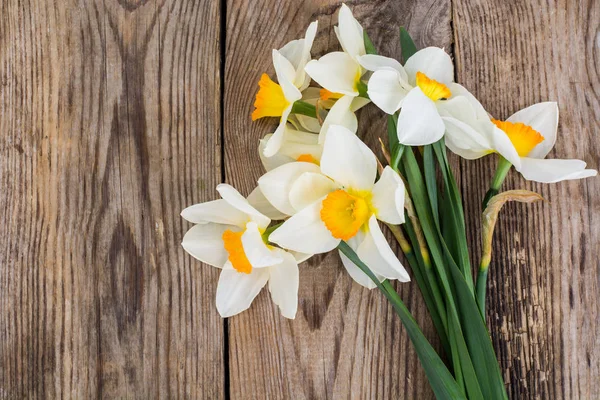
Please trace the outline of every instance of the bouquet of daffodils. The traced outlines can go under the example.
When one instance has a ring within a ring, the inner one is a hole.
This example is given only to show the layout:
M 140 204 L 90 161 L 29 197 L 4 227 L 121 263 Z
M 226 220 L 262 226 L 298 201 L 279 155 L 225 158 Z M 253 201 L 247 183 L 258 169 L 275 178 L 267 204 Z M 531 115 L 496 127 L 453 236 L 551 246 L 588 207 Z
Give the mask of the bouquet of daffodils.
M 259 142 L 259 155 L 266 170 L 254 191 L 246 198 L 226 183 L 216 187 L 222 199 L 191 206 L 182 211 L 183 218 L 195 224 L 183 238 L 183 248 L 198 260 L 221 269 L 216 295 L 217 310 L 225 318 L 246 310 L 265 284 L 284 317 L 295 318 L 298 302 L 299 264 L 315 254 L 337 251 L 347 272 L 359 284 L 369 289 L 378 288 L 391 304 L 408 332 L 437 399 L 501 399 L 508 398 L 485 321 L 486 275 L 491 262 L 493 229 L 500 209 L 506 201 L 532 202 L 541 199 L 540 195 L 522 190 L 499 191 L 511 166 L 528 180 L 548 183 L 597 175 L 580 160 L 545 159 L 557 139 L 558 105 L 550 101 L 529 106 L 503 121 L 492 118 L 469 90 L 454 82 L 453 60 L 443 49 L 432 47 L 417 50 L 407 31 L 400 29 L 403 63 L 380 55 L 347 6 L 341 6 L 336 33 L 342 48 L 311 61 L 311 47 L 317 32 L 317 21 L 308 26 L 306 36 L 272 52 L 276 82 L 265 73 L 261 76 L 252 119 L 278 117 L 278 128 Z M 496 153 L 499 164 L 483 203 L 483 248 L 475 284 L 468 252 L 462 203 L 448 160 L 446 148 L 469 160 Z M 389 281 L 409 282 L 413 279 L 418 284 L 441 342 L 443 355 L 436 353 Z M 387 114 L 388 129 L 381 141 L 381 160 L 359 137 L 356 112 L 371 102 Z M 391 231 L 410 266 L 410 275 L 386 240 L 382 225 Z

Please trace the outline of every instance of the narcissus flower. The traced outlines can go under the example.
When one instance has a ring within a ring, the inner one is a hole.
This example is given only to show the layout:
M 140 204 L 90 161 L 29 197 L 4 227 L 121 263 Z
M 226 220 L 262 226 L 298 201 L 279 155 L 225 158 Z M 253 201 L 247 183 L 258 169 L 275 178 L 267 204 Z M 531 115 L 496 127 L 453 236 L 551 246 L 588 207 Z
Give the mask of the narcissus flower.
M 254 103 L 255 109 L 252 115 L 252 120 L 267 117 L 280 117 L 280 123 L 264 150 L 266 157 L 273 156 L 279 149 L 283 140 L 284 129 L 294 103 L 302 98 L 301 91 L 308 87 L 310 80 L 303 68 L 311 57 L 310 52 L 317 28 L 317 22 L 313 22 L 308 29 L 305 38 L 288 43 L 281 49 L 272 51 L 273 63 L 278 83 L 272 81 L 266 73 L 262 75 L 259 82 L 259 89 Z
M 259 179 L 259 188 L 272 205 L 285 214 L 292 216 L 271 235 L 269 240 L 284 248 L 308 254 L 325 253 L 335 248 L 343 240 L 348 242 L 362 260 L 370 266 L 380 280 L 385 278 L 409 281 L 409 276 L 390 248 L 378 224 L 378 220 L 392 224 L 404 223 L 403 207 L 405 190 L 401 178 L 389 167 L 385 168 L 379 180 L 375 182 L 377 171 L 377 160 L 372 151 L 352 132 L 341 126 L 334 125 L 329 128 L 324 144 L 320 165 L 304 162 L 289 163 L 270 171 Z M 373 289 L 374 283 L 340 252 L 345 267 L 356 282 Z
M 361 78 L 365 71 L 359 63 L 358 58 L 366 54 L 363 35 L 363 28 L 353 16 L 351 11 L 344 3 L 339 11 L 338 26 L 334 28 L 339 41 L 344 51 L 328 53 L 317 60 L 313 60 L 307 63 L 305 69 L 310 77 L 325 89 L 320 97 L 324 100 L 333 99 L 346 95 L 354 97 L 359 95 L 359 87 L 362 83 Z
M 217 187 L 222 199 L 199 204 L 187 208 L 180 213 L 184 219 L 196 224 L 184 236 L 182 246 L 190 254 L 199 260 L 222 270 L 217 288 L 216 301 L 217 309 L 222 317 L 229 317 L 246 310 L 268 281 L 272 299 L 279 307 L 283 316 L 289 318 L 294 318 L 297 310 L 297 296 L 299 281 L 298 262 L 291 253 L 267 244 L 263 235 L 270 222 L 269 218 L 261 213 L 231 186 L 222 184 Z
M 441 49 L 434 47 L 428 47 L 417 52 L 408 59 L 404 67 L 394 60 L 383 57 L 365 56 L 361 58 L 361 63 L 367 68 L 374 71 L 368 83 L 368 94 L 370 99 L 381 109 L 388 114 L 392 114 L 401 109 L 398 119 L 397 128 L 398 139 L 400 143 L 413 146 L 430 144 L 436 142 L 444 135 L 445 127 L 439 111 L 445 100 L 455 95 L 454 89 L 457 85 L 453 83 L 454 69 L 450 56 Z
M 460 105 L 453 105 L 451 100 L 446 110 L 450 113 L 462 113 L 462 122 L 458 123 L 454 121 L 447 124 L 446 144 L 453 152 L 467 159 L 475 159 L 494 152 L 498 153 L 508 160 L 525 179 L 545 183 L 552 183 L 566 180 L 579 179 L 597 175 L 597 170 L 587 169 L 584 161 L 573 159 L 544 159 L 556 143 L 558 123 L 558 105 L 554 102 L 545 102 L 536 104 L 517 112 L 504 121 L 490 119 L 479 102 L 473 96 L 463 98 Z

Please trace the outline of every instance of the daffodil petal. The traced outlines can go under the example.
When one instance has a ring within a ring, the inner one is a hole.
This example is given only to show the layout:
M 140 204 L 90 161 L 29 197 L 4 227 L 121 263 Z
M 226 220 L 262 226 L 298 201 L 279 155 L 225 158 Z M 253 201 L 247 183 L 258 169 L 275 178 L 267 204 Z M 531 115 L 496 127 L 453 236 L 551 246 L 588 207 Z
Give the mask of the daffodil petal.
M 258 227 L 262 229 L 266 228 L 270 224 L 270 219 L 262 214 L 249 204 L 246 198 L 240 194 L 237 190 L 230 185 L 226 184 L 218 184 L 217 190 L 223 199 L 227 201 L 228 203 L 248 216 L 246 221 L 251 220 L 257 223 Z
M 259 187 L 263 194 L 274 207 L 283 213 L 289 215 L 295 214 L 296 210 L 290 202 L 290 191 L 296 179 L 306 172 L 320 173 L 319 167 L 315 164 L 307 162 L 293 162 L 281 166 L 268 172 L 258 180 Z
M 444 124 L 437 110 L 435 103 L 424 94 L 420 88 L 416 87 L 409 92 L 405 98 L 399 116 L 397 126 L 398 139 L 401 144 L 413 146 L 427 145 L 435 142 L 442 138 L 445 130 Z
M 400 81 L 399 74 L 397 71 L 390 69 L 383 69 L 374 72 L 368 82 L 368 93 L 369 97 L 380 109 L 388 114 L 392 114 L 397 111 L 401 107 L 404 100 L 408 93 L 406 89 Z
M 246 222 L 248 221 L 248 217 L 245 213 L 234 207 L 226 201 L 222 199 L 211 201 L 198 204 L 188 207 L 181 212 L 181 216 L 188 221 L 197 224 L 213 223 L 233 225 L 241 227 L 245 226 Z
M 281 220 L 286 219 L 287 215 L 281 212 L 274 207 L 267 199 L 262 192 L 259 187 L 256 187 L 250 194 L 247 199 L 251 206 L 253 207 L 262 214 L 266 216 L 272 220 Z
M 263 240 L 257 225 L 253 222 L 249 222 L 246 226 L 246 229 L 242 235 L 241 239 L 245 255 L 253 268 L 260 268 L 275 265 L 282 261 L 281 255 L 276 252 L 274 248 L 269 248 Z
M 506 159 L 512 164 L 514 165 L 517 170 L 519 170 L 521 166 L 522 159 L 519 155 L 516 149 L 505 132 L 500 129 L 494 125 L 493 129 L 491 129 L 491 135 L 492 148 Z
M 287 318 L 294 319 L 297 311 L 298 301 L 299 275 L 299 270 L 298 265 L 294 257 L 290 254 L 282 250 L 279 250 L 282 258 L 282 262 L 268 269 L 270 273 L 268 286 L 274 303 L 279 306 L 282 315 Z
M 263 155 L 266 157 L 271 157 L 275 155 L 280 149 L 284 141 L 285 137 L 285 132 L 287 124 L 287 120 L 290 114 L 292 109 L 292 105 L 290 105 L 283 110 L 280 122 L 276 130 L 270 138 L 268 139 L 263 151 Z
M 358 96 L 358 91 L 356 87 L 356 79 L 361 73 L 361 67 L 351 56 L 343 52 L 332 52 L 323 56 L 318 60 L 313 60 L 307 63 L 305 70 L 314 81 L 331 92 L 354 96 Z
M 322 206 L 322 198 L 308 207 L 306 207 L 286 221 L 270 235 L 269 240 L 283 248 L 299 252 L 310 254 L 318 254 L 325 253 L 334 249 L 339 244 L 340 240 L 333 237 L 321 219 L 320 213 Z
M 306 74 L 304 70 L 305 65 L 310 59 L 310 51 L 317 32 L 318 21 L 313 21 L 306 30 L 305 38 L 291 41 L 278 51 L 292 64 L 296 73 L 293 82 L 301 91 L 307 87 L 310 81 L 306 79 Z
M 366 288 L 371 289 L 377 287 L 376 283 L 348 258 L 339 250 L 339 255 L 346 270 L 355 282 Z M 360 230 L 354 237 L 347 241 L 350 248 L 356 252 L 361 243 L 364 241 L 365 235 L 364 231 Z M 374 274 L 381 283 L 385 278 L 378 274 L 374 273 Z
M 290 104 L 302 98 L 300 90 L 294 85 L 294 81 L 296 74 L 296 72 L 292 64 L 277 50 L 272 51 L 273 62 L 278 82 L 282 89 L 286 99 Z
M 329 128 L 324 145 L 323 154 L 321 160 L 321 172 L 346 188 L 358 190 L 370 190 L 373 186 L 377 171 L 377 161 L 372 151 L 353 133 L 344 127 L 333 125 Z
M 580 179 L 595 176 L 597 175 L 597 171 L 592 169 L 586 169 L 586 164 L 583 160 L 569 159 L 541 159 L 525 157 L 521 159 L 521 167 L 519 171 L 525 179 L 543 183 L 553 183 L 568 180 Z
M 259 156 L 264 167 L 267 172 L 280 166 L 287 163 L 295 161 L 295 159 L 293 159 L 289 156 L 282 153 L 284 152 L 278 152 L 271 157 L 267 157 L 264 155 L 264 151 L 269 141 L 273 134 L 267 134 L 264 138 L 259 140 Z
M 406 282 L 410 281 L 409 275 L 391 249 L 378 224 L 376 217 L 372 216 L 369 221 L 368 226 L 368 230 L 363 241 L 358 248 L 357 254 L 362 261 L 374 272 L 388 279 L 396 279 L 402 282 Z
M 349 7 L 342 3 L 338 17 L 338 29 L 337 31 L 338 39 L 344 51 L 354 58 L 366 54 L 364 43 L 363 32 L 363 28 L 354 17 Z
M 219 279 L 216 296 L 216 304 L 218 312 L 223 318 L 230 317 L 248 309 L 255 298 L 268 281 L 270 274 L 268 268 L 259 268 L 255 269 L 249 274 L 239 272 L 231 268 L 224 268 L 221 273 Z
M 535 104 L 517 112 L 508 118 L 507 121 L 515 123 L 519 122 L 530 126 L 544 137 L 544 140 L 540 143 L 529 153 L 527 157 L 532 158 L 544 158 L 551 151 L 555 144 L 557 135 L 559 112 L 557 102 L 544 102 Z
M 341 125 L 356 134 L 358 127 L 358 121 L 356 116 L 351 109 L 351 105 L 354 97 L 348 96 L 343 96 L 337 101 L 329 111 L 327 116 L 324 121 L 319 134 L 318 140 L 319 144 L 324 143 L 327 132 L 331 125 Z
M 448 85 L 453 82 L 454 76 L 454 67 L 450 56 L 445 51 L 440 48 L 434 47 L 428 47 L 418 51 L 408 59 L 404 67 L 409 78 L 409 82 L 412 86 L 416 86 L 416 72 L 422 72 L 429 78 L 437 81 L 443 84 Z
M 216 224 L 211 223 L 193 226 L 185 235 L 182 241 L 182 247 L 191 255 L 195 258 L 205 263 L 218 268 L 222 268 L 228 259 L 228 254 L 224 247 L 222 238 L 223 234 L 226 230 L 235 230 L 239 231 L 239 227 L 231 225 Z
M 477 119 L 490 119 L 490 116 L 482 105 L 473 94 L 470 93 L 466 88 L 461 85 L 457 83 L 451 83 L 447 85 L 450 90 L 452 94 L 451 98 L 448 100 L 450 101 L 458 97 L 463 97 L 468 101 L 472 108 L 474 112 Z
M 442 117 L 446 128 L 445 139 L 445 144 L 454 153 L 466 159 L 472 160 L 480 158 L 493 152 L 492 145 L 490 139 L 483 134 L 483 130 L 474 128 L 468 124 L 455 118 L 447 117 Z M 490 126 L 487 131 L 490 132 L 494 127 L 490 120 Z
M 305 172 L 296 179 L 290 187 L 289 196 L 289 202 L 296 212 L 314 203 L 337 188 L 334 182 L 323 174 L 314 172 Z
M 395 59 L 379 55 L 371 54 L 367 54 L 357 58 L 359 63 L 367 70 L 372 71 L 377 71 L 381 69 L 392 69 L 396 71 L 400 74 L 400 78 L 404 80 L 404 82 L 408 82 L 408 77 L 404 69 L 400 63 Z
M 374 186 L 372 193 L 372 199 L 373 205 L 376 210 L 376 217 L 381 221 L 396 225 L 404 223 L 404 207 L 405 189 L 403 181 L 398 174 L 390 166 L 386 166 L 383 171 L 380 178 Z

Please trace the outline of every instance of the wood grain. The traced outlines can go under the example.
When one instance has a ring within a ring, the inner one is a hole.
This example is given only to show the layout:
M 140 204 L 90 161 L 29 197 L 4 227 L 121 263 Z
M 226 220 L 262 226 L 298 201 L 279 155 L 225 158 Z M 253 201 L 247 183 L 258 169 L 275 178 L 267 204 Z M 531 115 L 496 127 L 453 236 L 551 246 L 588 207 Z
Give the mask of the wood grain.
M 382 295 L 376 291 L 371 292 L 353 283 L 341 265 L 337 252 L 328 255 L 318 256 L 301 266 L 298 316 L 292 321 L 282 318 L 266 292 L 258 296 L 250 310 L 229 320 L 229 379 L 232 398 L 355 399 L 424 399 L 433 397 L 418 360 L 399 321 Z M 271 49 L 283 46 L 288 41 L 302 36 L 310 21 L 319 20 L 319 31 L 312 54 L 317 56 L 339 48 L 332 28 L 337 22 L 338 1 L 321 2 L 265 1 L 256 2 L 227 1 L 224 118 L 226 179 L 247 194 L 255 187 L 256 179 L 264 172 L 256 153 L 259 139 L 274 129 L 275 120 L 251 122 L 250 116 L 260 74 L 266 72 L 273 76 Z M 383 54 L 399 57 L 399 26 L 407 26 L 420 44 L 428 44 L 449 47 L 451 42 L 450 5 L 449 1 L 403 2 L 381 1 L 358 1 L 348 3 L 357 19 L 361 22 Z M 374 149 L 380 148 L 376 137 L 386 135 L 384 114 L 372 106 L 361 111 L 359 132 Z M 430 338 L 435 336 L 417 285 L 401 285 L 400 294 Z
M 213 298 L 217 272 L 191 261 L 178 245 L 188 225 L 178 217 L 182 207 L 211 198 L 214 185 L 220 180 L 219 114 L 220 110 L 219 61 L 220 11 L 218 3 L 185 1 L 9 1 L 0 2 L 0 221 L 0 398 L 142 398 L 165 397 L 222 398 L 224 394 L 223 324 L 215 310 Z
M 526 188 L 542 194 L 548 201 L 534 206 L 510 205 L 503 211 L 496 232 L 494 257 L 490 272 L 489 323 L 510 396 L 515 399 L 600 399 L 600 293 L 598 280 L 600 252 L 600 182 L 598 178 L 547 185 L 526 182 L 514 171 L 505 184 L 505 188 Z M 457 79 L 475 94 L 495 117 L 506 118 L 517 110 L 540 101 L 557 101 L 560 109 L 558 144 L 548 157 L 584 159 L 593 169 L 600 167 L 600 143 L 597 139 L 600 126 L 600 81 L 599 77 L 600 53 L 600 3 L 591 1 L 520 1 L 454 0 L 453 11 Z M 472 258 L 479 259 L 480 223 L 478 219 L 481 200 L 495 167 L 493 156 L 476 162 L 461 161 L 462 185 L 471 235 L 469 240 L 474 246 Z

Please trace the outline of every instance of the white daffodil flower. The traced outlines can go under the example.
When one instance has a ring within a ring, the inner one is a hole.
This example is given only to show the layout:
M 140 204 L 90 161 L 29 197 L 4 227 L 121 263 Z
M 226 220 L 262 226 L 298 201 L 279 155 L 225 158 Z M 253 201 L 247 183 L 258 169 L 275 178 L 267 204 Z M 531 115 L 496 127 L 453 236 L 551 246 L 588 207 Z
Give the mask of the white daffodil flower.
M 199 260 L 222 270 L 217 287 L 216 302 L 217 309 L 222 317 L 231 317 L 249 308 L 253 300 L 268 281 L 272 299 L 279 307 L 283 316 L 287 318 L 294 318 L 297 310 L 299 277 L 298 262 L 292 254 L 281 249 L 270 246 L 263 240 L 263 235 L 271 220 L 254 207 L 230 185 L 222 184 L 216 187 L 222 199 L 194 205 L 183 210 L 181 214 L 183 218 L 195 224 L 184 236 L 182 246 L 188 253 Z
M 338 15 L 338 26 L 334 28 L 339 41 L 344 51 L 328 53 L 317 60 L 313 60 L 307 63 L 305 69 L 309 76 L 327 90 L 321 98 L 338 98 L 344 95 L 355 97 L 359 95 L 359 87 L 364 70 L 358 60 L 362 56 L 366 54 L 363 35 L 363 28 L 353 16 L 351 10 L 343 3 Z
M 467 159 L 474 159 L 495 152 L 506 158 L 525 179 L 543 183 L 551 183 L 567 180 L 580 179 L 597 175 L 597 170 L 587 169 L 584 161 L 573 159 L 549 159 L 545 158 L 554 146 L 556 141 L 559 115 L 557 102 L 546 102 L 535 104 L 515 113 L 505 121 L 491 120 L 479 102 L 473 96 L 455 101 L 450 100 L 446 108 L 448 114 L 462 114 L 459 122 L 455 119 L 447 123 L 446 144 L 451 151 Z
M 454 89 L 459 89 L 453 81 L 454 67 L 450 56 L 440 48 L 434 47 L 428 47 L 417 52 L 408 59 L 404 67 L 395 60 L 379 56 L 362 56 L 359 61 L 368 69 L 374 71 L 368 82 L 368 94 L 370 99 L 381 109 L 388 114 L 392 114 L 401 109 L 398 119 L 397 128 L 398 139 L 401 144 L 413 146 L 431 144 L 442 138 L 445 130 L 445 125 L 440 115 L 439 109 L 443 108 L 445 100 L 455 96 Z
M 379 180 L 375 182 L 377 171 L 377 160 L 372 151 L 352 132 L 341 126 L 334 125 L 329 128 L 325 141 L 320 166 L 312 163 L 298 162 L 283 165 L 269 172 L 259 179 L 259 189 L 275 208 L 291 217 L 270 236 L 269 240 L 284 248 L 307 254 L 325 253 L 335 248 L 344 239 L 373 271 L 379 279 L 397 279 L 404 282 L 411 280 L 406 271 L 389 246 L 378 224 L 378 220 L 393 224 L 400 224 L 404 222 L 403 208 L 405 191 L 401 178 L 389 167 L 385 168 Z M 373 289 L 376 285 L 352 262 L 340 253 L 344 265 L 352 277 L 360 284 Z
M 305 38 L 290 42 L 281 49 L 272 51 L 273 63 L 278 83 L 273 82 L 266 73 L 262 75 L 259 82 L 259 88 L 254 105 L 255 109 L 252 114 L 252 120 L 267 117 L 280 117 L 280 122 L 264 151 L 267 157 L 273 156 L 280 149 L 286 124 L 294 103 L 302 98 L 302 91 L 308 87 L 310 80 L 304 69 L 306 64 L 310 59 L 310 50 L 316 34 L 317 22 L 312 22 L 307 31 Z

